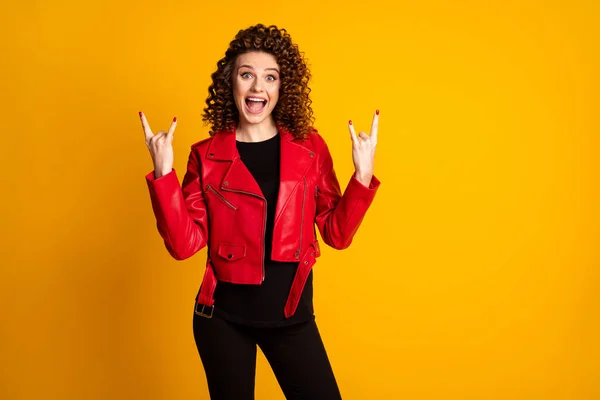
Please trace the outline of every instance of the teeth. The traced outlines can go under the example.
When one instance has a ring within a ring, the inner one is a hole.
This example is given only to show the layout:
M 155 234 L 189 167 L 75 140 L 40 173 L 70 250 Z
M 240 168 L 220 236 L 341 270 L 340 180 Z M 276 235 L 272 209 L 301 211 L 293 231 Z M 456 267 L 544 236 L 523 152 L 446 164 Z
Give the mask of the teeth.
M 262 102 L 266 101 L 264 99 L 256 98 L 247 98 L 247 100 L 252 101 L 258 102 Z

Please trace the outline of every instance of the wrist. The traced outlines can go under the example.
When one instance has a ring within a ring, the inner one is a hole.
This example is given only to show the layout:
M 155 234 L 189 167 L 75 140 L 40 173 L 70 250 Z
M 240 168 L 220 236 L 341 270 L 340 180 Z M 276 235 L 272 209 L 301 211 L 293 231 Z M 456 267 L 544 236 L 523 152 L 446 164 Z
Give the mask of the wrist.
M 361 183 L 365 186 L 367 187 L 369 186 L 372 179 L 373 173 L 364 173 L 356 171 L 355 174 L 355 178 Z
M 172 169 L 167 170 L 165 169 L 155 169 L 154 174 L 155 179 L 158 179 L 166 175 L 171 172 Z

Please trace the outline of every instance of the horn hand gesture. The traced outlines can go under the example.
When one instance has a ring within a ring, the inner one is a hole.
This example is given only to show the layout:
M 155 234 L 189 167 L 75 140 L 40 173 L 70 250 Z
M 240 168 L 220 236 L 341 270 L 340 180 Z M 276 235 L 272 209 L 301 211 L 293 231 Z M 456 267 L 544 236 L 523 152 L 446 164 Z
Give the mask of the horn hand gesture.
M 373 118 L 370 135 L 368 135 L 362 131 L 357 135 L 355 131 L 354 126 L 350 120 L 348 125 L 352 142 L 352 155 L 356 173 L 355 174 L 356 179 L 360 181 L 363 185 L 368 187 L 374 172 L 374 158 L 378 137 L 378 128 L 379 110 L 377 110 Z
M 174 161 L 174 157 L 172 144 L 174 131 L 177 123 L 177 119 L 175 116 L 168 132 L 162 131 L 162 130 L 154 134 L 149 126 L 145 116 L 142 112 L 139 112 L 143 130 L 144 131 L 146 144 L 150 152 L 154 166 L 154 170 L 155 180 L 171 172 Z

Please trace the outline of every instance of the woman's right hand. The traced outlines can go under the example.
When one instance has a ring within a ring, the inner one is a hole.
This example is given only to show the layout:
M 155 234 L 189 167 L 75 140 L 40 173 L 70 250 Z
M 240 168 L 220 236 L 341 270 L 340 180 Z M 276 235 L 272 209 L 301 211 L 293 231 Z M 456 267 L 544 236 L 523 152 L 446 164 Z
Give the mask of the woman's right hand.
M 171 172 L 173 168 L 174 157 L 172 144 L 174 131 L 177 123 L 177 119 L 175 116 L 168 132 L 162 131 L 162 130 L 154 134 L 150 128 L 145 116 L 142 112 L 138 112 L 140 117 L 145 137 L 146 144 L 150 152 L 154 166 L 154 170 L 155 180 Z

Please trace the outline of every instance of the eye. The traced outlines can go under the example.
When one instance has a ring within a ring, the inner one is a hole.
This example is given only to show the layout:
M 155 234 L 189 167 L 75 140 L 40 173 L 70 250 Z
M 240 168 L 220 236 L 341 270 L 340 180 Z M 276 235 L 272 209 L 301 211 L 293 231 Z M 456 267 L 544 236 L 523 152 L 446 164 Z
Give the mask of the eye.
M 272 82 L 276 81 L 276 77 L 273 75 L 268 75 L 266 79 L 268 80 L 266 81 Z
M 245 72 L 240 75 L 240 76 L 245 79 L 251 78 L 252 76 L 249 72 Z

